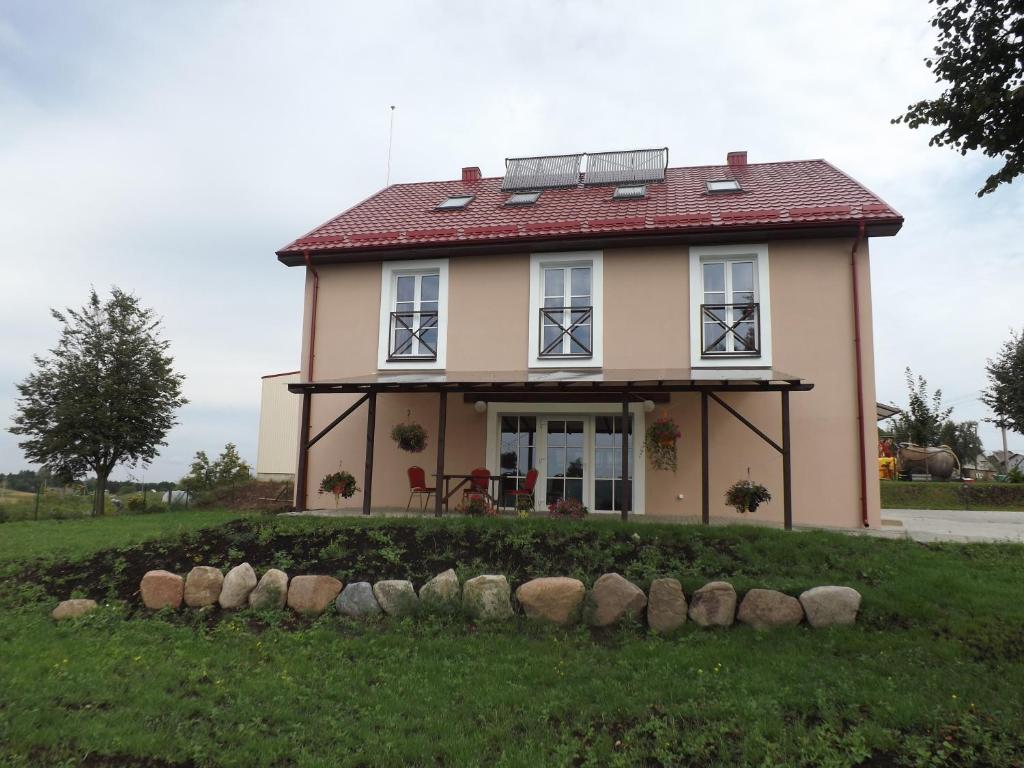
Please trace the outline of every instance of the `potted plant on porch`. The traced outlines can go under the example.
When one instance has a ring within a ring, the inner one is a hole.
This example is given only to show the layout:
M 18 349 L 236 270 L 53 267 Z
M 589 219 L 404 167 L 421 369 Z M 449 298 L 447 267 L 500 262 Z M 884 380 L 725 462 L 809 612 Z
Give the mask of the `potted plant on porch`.
M 391 437 L 402 450 L 413 453 L 420 453 L 426 448 L 427 440 L 427 433 L 423 426 L 411 420 L 411 412 L 407 410 L 407 420 L 394 426 L 391 432 Z
M 677 441 L 681 435 L 681 431 L 675 421 L 667 414 L 662 414 L 648 427 L 645 437 L 645 448 L 655 469 L 677 471 Z
M 726 503 L 736 509 L 738 513 L 755 513 L 760 504 L 770 501 L 772 497 L 766 487 L 750 480 L 748 468 L 748 479 L 735 482 L 725 493 Z
M 337 508 L 341 498 L 350 498 L 358 490 L 355 477 L 350 473 L 343 470 L 339 467 L 338 471 L 326 475 L 321 481 L 318 493 L 320 494 L 329 493 L 333 494 L 335 499 L 335 507 Z

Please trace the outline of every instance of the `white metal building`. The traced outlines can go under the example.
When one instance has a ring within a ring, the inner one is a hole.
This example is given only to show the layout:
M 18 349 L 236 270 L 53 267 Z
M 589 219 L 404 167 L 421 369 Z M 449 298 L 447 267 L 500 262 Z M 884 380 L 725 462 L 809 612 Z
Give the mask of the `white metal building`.
M 263 376 L 260 413 L 256 475 L 259 480 L 294 481 L 296 470 L 301 397 L 288 393 L 287 384 L 298 382 L 300 378 L 299 371 Z

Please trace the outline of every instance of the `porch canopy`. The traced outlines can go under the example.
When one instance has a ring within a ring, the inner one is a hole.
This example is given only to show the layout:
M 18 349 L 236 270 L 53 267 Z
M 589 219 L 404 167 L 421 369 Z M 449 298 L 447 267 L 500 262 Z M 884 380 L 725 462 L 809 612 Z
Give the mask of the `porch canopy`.
M 306 381 L 288 384 L 289 392 L 303 395 L 296 487 L 296 508 L 305 510 L 307 501 L 307 463 L 310 448 L 365 402 L 367 406 L 366 462 L 363 485 L 363 513 L 370 514 L 372 494 L 373 453 L 377 395 L 384 393 L 437 393 L 439 397 L 439 417 L 437 435 L 437 476 L 443 475 L 447 400 L 448 393 L 462 394 L 467 402 L 621 402 L 624 423 L 628 420 L 630 403 L 647 400 L 665 403 L 671 393 L 695 392 L 701 394 L 702 521 L 709 524 L 709 446 L 708 431 L 709 403 L 713 400 L 781 454 L 783 467 L 784 525 L 789 530 L 792 526 L 790 426 L 789 392 L 812 390 L 813 384 L 798 377 L 771 369 L 747 368 L 674 369 L 513 371 L 477 372 L 393 372 L 335 380 Z M 780 445 L 718 396 L 725 392 L 780 392 L 782 439 Z M 311 397 L 324 394 L 359 394 L 363 396 L 315 435 L 310 435 Z M 622 440 L 622 487 L 629 488 L 627 441 Z M 628 518 L 630 493 L 623 493 L 622 519 Z M 440 493 L 435 494 L 435 515 L 441 516 L 442 500 Z

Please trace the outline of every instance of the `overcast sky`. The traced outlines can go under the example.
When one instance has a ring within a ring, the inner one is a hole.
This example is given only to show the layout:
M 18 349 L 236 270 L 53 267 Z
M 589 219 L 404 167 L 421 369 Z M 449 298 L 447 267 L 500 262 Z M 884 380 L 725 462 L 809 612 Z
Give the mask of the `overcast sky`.
M 504 157 L 668 145 L 672 165 L 719 164 L 729 150 L 748 150 L 751 162 L 825 157 L 880 195 L 908 219 L 900 235 L 871 241 L 878 398 L 905 404 L 904 366 L 941 386 L 958 419 L 983 419 L 984 362 L 1024 317 L 1020 303 L 1024 186 L 1021 182 L 980 200 L 974 195 L 995 162 L 927 145 L 929 134 L 888 123 L 910 102 L 937 92 L 922 62 L 933 41 L 925 0 L 690 3 L 552 2 L 76 2 L 0 0 L 0 245 L 3 263 L 0 303 L 0 420 L 6 428 L 15 409 L 15 383 L 29 373 L 32 354 L 52 346 L 58 332 L 48 307 L 83 304 L 91 283 L 104 292 L 112 283 L 136 293 L 161 314 L 190 401 L 146 479 L 177 479 L 197 449 L 214 452 L 230 440 L 254 463 L 260 375 L 298 367 L 302 272 L 278 264 L 274 249 L 384 186 L 389 105 L 397 104 L 392 182 L 456 178 L 463 165 L 480 165 L 486 175 L 502 175 Z M 27 467 L 13 435 L 0 431 L 0 472 Z M 998 448 L 995 430 L 981 428 L 987 448 Z M 1011 435 L 1011 448 L 1024 451 L 1024 437 Z

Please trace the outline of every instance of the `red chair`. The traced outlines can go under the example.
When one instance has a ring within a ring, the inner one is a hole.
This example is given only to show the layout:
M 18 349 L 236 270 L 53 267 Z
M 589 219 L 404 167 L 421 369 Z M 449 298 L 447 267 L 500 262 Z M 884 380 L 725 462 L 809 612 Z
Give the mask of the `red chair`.
M 527 473 L 524 480 L 523 488 L 519 489 L 508 490 L 504 492 L 503 496 L 514 496 L 517 501 L 519 497 L 528 497 L 531 501 L 531 505 L 534 509 L 536 505 L 535 496 L 535 488 L 539 474 L 538 470 L 534 469 L 530 469 Z M 513 504 L 518 508 L 518 503 Z
M 468 487 L 464 489 L 463 496 L 464 500 L 470 496 L 481 497 L 485 499 L 489 498 L 489 487 L 491 474 L 489 470 L 485 468 L 476 468 L 470 472 L 471 478 L 469 482 Z
M 410 466 L 407 471 L 410 487 L 410 495 L 406 510 L 407 513 L 411 506 L 412 499 L 418 495 L 424 498 L 420 510 L 424 511 L 431 495 L 436 493 L 436 488 L 426 486 L 426 479 L 425 471 L 422 467 L 416 466 Z

